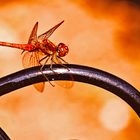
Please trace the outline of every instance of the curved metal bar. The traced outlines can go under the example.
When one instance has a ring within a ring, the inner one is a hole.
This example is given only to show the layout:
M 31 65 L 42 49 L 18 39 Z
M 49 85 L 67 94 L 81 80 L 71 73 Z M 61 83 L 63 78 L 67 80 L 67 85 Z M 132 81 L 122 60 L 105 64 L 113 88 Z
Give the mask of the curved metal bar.
M 10 139 L 4 131 L 3 131 L 1 127 L 0 128 L 0 140 L 10 140 Z
M 54 71 L 50 70 L 50 65 L 48 65 L 44 66 L 43 73 L 47 76 L 50 81 L 55 80 L 71 80 L 69 76 L 73 76 L 75 82 L 76 81 L 91 84 L 100 87 L 109 91 L 113 93 L 118 96 L 126 102 L 132 107 L 139 117 L 140 117 L 140 92 L 135 88 L 131 85 L 125 81 L 111 74 L 101 70 L 85 66 L 75 65 L 71 64 L 67 64 L 63 67 L 59 65 L 54 65 L 53 68 Z M 40 67 L 31 67 L 33 68 L 26 69 L 9 75 L 2 78 L 0 78 L 0 96 L 4 95 L 10 92 L 23 87 L 36 83 L 46 81 L 46 79 L 42 74 L 40 71 Z M 0 130 L 0 138 L 3 140 L 10 140 L 6 134 L 1 128 Z M 53 72 L 55 71 L 56 73 Z
M 134 109 L 136 113 L 140 116 L 140 92 L 131 85 L 125 81 L 111 74 L 101 70 L 85 66 L 69 64 L 65 64 L 66 68 L 60 65 L 54 65 L 53 68 L 54 71 L 50 70 L 50 65 L 48 65 L 44 66 L 43 73 L 47 76 L 50 81 L 55 80 L 71 80 L 69 75 L 72 75 L 75 81 L 92 84 L 93 85 L 100 87 L 109 91 L 113 93 L 121 98 L 125 101 Z M 34 67 L 27 69 L 11 74 L 0 79 L 0 94 L 1 96 L 17 89 L 36 83 L 44 81 L 46 81 L 46 79 L 42 74 L 40 71 L 40 67 Z M 55 71 L 56 73 L 53 72 Z

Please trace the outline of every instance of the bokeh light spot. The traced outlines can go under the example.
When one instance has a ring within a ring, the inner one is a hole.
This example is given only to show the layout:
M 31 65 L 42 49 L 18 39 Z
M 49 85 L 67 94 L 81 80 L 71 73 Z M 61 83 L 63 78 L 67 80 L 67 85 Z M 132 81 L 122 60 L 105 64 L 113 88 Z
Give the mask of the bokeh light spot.
M 122 100 L 113 99 L 109 101 L 103 106 L 103 107 L 100 113 L 100 116 L 99 117 L 101 122 L 104 127 L 112 131 L 119 131 L 125 128 L 128 124 L 130 116 L 129 112 L 128 107 Z

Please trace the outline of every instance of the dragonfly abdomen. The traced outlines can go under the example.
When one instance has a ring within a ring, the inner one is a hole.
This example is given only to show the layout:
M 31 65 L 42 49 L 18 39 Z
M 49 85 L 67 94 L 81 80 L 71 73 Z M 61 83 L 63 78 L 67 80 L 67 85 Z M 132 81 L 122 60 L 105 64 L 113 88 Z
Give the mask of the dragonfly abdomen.
M 0 46 L 4 46 L 14 48 L 16 48 L 28 51 L 32 51 L 34 48 L 34 46 L 30 44 L 19 44 L 6 42 L 0 42 Z

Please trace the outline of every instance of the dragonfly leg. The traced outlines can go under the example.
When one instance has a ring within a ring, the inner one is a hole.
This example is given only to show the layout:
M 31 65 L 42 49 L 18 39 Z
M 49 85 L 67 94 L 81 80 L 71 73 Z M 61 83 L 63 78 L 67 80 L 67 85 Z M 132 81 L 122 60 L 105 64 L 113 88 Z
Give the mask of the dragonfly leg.
M 54 59 L 53 56 L 51 59 L 51 63 L 57 64 L 58 64 L 64 67 L 69 71 L 70 71 L 68 67 L 64 65 L 61 61 L 61 59 L 59 60 L 58 58 L 60 57 L 55 57 L 55 61 Z M 65 62 L 68 64 L 67 62 L 63 60 Z M 60 63 L 57 63 L 58 62 Z M 54 64 L 52 64 L 52 65 L 53 65 Z
M 21 56 L 25 51 L 24 49 L 21 53 Z
M 42 66 L 41 65 L 41 71 L 45 65 L 48 61 L 50 57 L 48 56 L 46 56 L 40 60 L 39 61 L 39 62 Z M 46 58 L 48 59 L 46 59 L 44 64 L 42 65 L 41 63 L 41 61 L 45 59 Z M 48 57 L 49 58 L 47 58 L 47 57 Z
M 59 60 L 61 66 L 65 67 L 69 72 L 71 70 L 60 61 L 61 60 L 65 63 L 68 64 L 68 62 L 67 62 L 63 59 L 61 57 L 57 56 L 57 59 L 61 59 Z
M 53 55 L 51 58 L 50 70 L 55 74 L 59 74 L 53 70 L 53 63 L 55 63 L 56 64 L 54 60 L 53 59 Z
M 58 56 L 57 55 L 58 58 L 64 62 L 64 63 L 69 64 L 69 63 L 62 58 Z
M 41 64 L 41 60 L 42 61 L 48 57 L 50 57 L 48 55 L 39 60 L 40 65 Z M 46 63 L 44 65 L 46 64 L 48 60 L 44 62 Z
M 59 57 L 55 57 L 55 59 L 54 61 L 52 56 L 52 62 L 56 64 L 58 64 L 65 68 L 69 71 L 71 70 L 65 65 L 61 62 L 61 60 L 66 63 L 68 63 L 66 61 L 60 58 L 59 60 Z M 73 77 L 73 76 L 70 75 L 69 78 L 72 82 L 74 78 Z M 72 87 L 73 83 L 71 82 L 68 83 L 72 83 L 68 85 L 71 85 L 68 87 Z M 60 63 L 57 63 L 58 62 Z
M 46 78 L 47 81 L 50 83 L 50 85 L 52 85 L 54 87 L 55 85 L 54 85 L 49 81 L 48 77 L 43 73 L 43 69 L 45 65 L 48 61 L 49 60 L 50 56 L 46 56 L 40 60 L 40 61 L 44 60 L 45 58 L 47 58 L 44 64 L 41 66 L 40 70 L 43 76 Z M 47 57 L 48 57 L 48 58 Z M 40 63 L 40 62 L 39 62 Z

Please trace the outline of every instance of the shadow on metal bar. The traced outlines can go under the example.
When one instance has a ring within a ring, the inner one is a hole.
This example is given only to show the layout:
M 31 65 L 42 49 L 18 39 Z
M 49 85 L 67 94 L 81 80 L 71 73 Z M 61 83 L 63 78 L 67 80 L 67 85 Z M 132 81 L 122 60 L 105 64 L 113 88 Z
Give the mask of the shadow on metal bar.
M 118 96 L 130 105 L 140 118 L 140 92 L 135 88 L 131 85 L 125 81 L 111 74 L 101 70 L 85 66 L 80 65 L 66 64 L 66 68 L 62 66 L 58 65 L 53 65 L 53 69 L 56 73 L 50 70 L 50 65 L 46 65 L 43 70 L 43 73 L 47 76 L 50 81 L 59 80 L 71 80 L 69 76 L 73 76 L 74 81 L 86 83 L 94 85 L 102 88 L 113 93 L 114 94 Z M 42 74 L 40 71 L 40 67 L 34 67 L 27 69 L 11 74 L 0 79 L 0 96 L 4 95 L 10 92 L 21 88 L 27 86 L 31 85 L 35 83 L 46 81 L 46 79 Z M 1 139 L 4 140 L 9 140 L 7 139 Z

